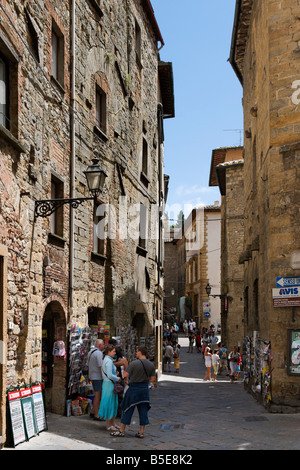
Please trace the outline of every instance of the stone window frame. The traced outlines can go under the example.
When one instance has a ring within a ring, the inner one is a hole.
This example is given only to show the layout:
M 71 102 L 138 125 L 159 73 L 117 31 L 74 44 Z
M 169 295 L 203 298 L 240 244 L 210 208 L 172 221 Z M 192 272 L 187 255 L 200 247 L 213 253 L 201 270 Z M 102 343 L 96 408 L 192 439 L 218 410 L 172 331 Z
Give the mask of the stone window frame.
M 18 141 L 19 125 L 18 127 L 19 117 L 19 106 L 20 106 L 18 98 L 19 94 L 19 74 L 18 67 L 20 60 L 20 58 L 3 34 L 0 31 L 0 54 L 2 59 L 7 65 L 7 81 L 8 87 L 7 92 L 8 108 L 6 114 L 6 126 L 0 125 L 0 133 L 3 138 L 11 143 L 19 152 L 23 152 L 24 150 Z
M 92 118 L 95 124 L 93 129 L 95 134 L 99 137 L 105 142 L 109 141 L 108 140 L 109 124 L 109 110 L 110 90 L 106 76 L 103 72 L 98 72 L 91 77 L 92 82 L 91 91 L 91 102 L 93 103 L 92 107 L 93 109 L 93 114 Z M 105 125 L 103 125 L 103 130 L 97 126 L 97 114 L 96 107 L 97 93 L 101 92 L 105 98 Z
M 93 217 L 93 250 L 91 254 L 91 259 L 94 261 L 105 261 L 106 257 L 105 253 L 106 247 L 105 239 L 100 239 L 97 235 L 97 227 L 99 222 L 103 220 L 105 220 L 105 214 L 103 215 L 97 215 L 97 211 L 99 207 L 102 203 L 101 201 L 97 201 L 94 208 Z M 96 236 L 98 239 L 99 240 L 96 240 Z
M 57 246 L 64 247 L 66 241 L 64 238 L 64 206 L 60 206 L 62 207 L 57 208 L 54 213 L 50 217 L 50 230 L 48 234 L 48 242 Z M 64 188 L 65 182 L 63 178 L 51 169 L 51 199 L 64 198 Z
M 51 32 L 51 81 L 58 87 L 61 92 L 65 92 L 64 88 L 65 84 L 65 40 L 64 35 L 54 19 L 52 17 Z M 55 37 L 57 41 L 56 59 L 54 62 L 54 57 L 53 55 L 55 42 L 54 41 Z M 55 61 L 56 72 L 53 67 Z

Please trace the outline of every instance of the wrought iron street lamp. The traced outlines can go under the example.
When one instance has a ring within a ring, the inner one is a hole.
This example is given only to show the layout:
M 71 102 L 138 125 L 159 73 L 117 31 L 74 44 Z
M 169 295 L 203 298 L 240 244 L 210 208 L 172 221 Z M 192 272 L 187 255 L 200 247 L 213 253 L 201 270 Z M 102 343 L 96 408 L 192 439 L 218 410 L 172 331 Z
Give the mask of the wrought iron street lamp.
M 105 179 L 107 176 L 103 169 L 99 166 L 99 159 L 95 158 L 91 160 L 92 162 L 84 172 L 91 197 L 65 198 L 61 198 L 45 200 L 41 200 L 35 201 L 35 217 L 48 217 L 53 213 L 60 207 L 68 203 L 72 208 L 76 208 L 85 201 L 90 200 L 95 200 L 102 193 L 104 185 Z
M 210 294 L 212 297 L 219 297 L 221 299 L 225 298 L 227 296 L 223 294 L 213 294 L 211 295 L 211 292 L 212 288 L 209 283 L 208 283 L 205 288 L 206 292 L 209 298 Z

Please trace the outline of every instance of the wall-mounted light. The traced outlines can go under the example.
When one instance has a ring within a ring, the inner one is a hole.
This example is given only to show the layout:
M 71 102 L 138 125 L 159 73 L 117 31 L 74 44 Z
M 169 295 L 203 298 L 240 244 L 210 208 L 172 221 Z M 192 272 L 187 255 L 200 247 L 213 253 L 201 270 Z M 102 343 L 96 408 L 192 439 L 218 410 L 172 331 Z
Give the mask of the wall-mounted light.
M 60 207 L 66 204 L 70 204 L 72 208 L 76 208 L 85 201 L 90 200 L 95 200 L 102 193 L 104 185 L 105 179 L 107 176 L 103 169 L 99 166 L 99 159 L 96 158 L 92 159 L 92 164 L 88 166 L 84 173 L 86 177 L 89 190 L 91 197 L 67 198 L 61 198 L 45 200 L 41 200 L 35 201 L 35 217 L 48 217 L 53 213 Z

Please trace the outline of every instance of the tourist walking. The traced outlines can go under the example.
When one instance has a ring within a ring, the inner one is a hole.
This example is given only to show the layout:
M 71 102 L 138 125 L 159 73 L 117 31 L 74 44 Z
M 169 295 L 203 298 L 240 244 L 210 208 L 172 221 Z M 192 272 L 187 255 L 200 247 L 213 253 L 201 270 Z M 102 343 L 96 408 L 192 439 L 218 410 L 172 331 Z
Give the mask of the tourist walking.
M 114 364 L 113 365 L 113 360 L 116 354 L 115 346 L 111 344 L 106 347 L 105 354 L 102 367 L 103 381 L 102 394 L 99 412 L 99 417 L 106 419 L 106 429 L 110 431 L 117 431 L 119 427 L 115 426 L 115 419 L 117 415 L 118 409 L 118 396 L 114 392 L 114 384 L 121 380 L 117 375 L 117 370 Z
M 167 342 L 165 349 L 165 358 L 164 363 L 165 361 L 165 366 L 166 368 L 168 364 L 168 371 L 171 372 L 171 360 L 173 356 L 174 350 L 173 352 L 173 348 L 170 342 Z
M 221 375 L 223 368 L 225 368 L 227 373 L 227 375 L 229 375 L 228 364 L 228 351 L 223 343 L 222 343 L 220 348 L 218 352 L 220 359 L 219 375 Z
M 237 367 L 240 356 L 240 355 L 237 350 L 237 348 L 238 347 L 234 346 L 233 350 L 230 352 L 228 357 L 230 368 L 230 374 L 231 382 L 232 382 L 236 379 Z
M 203 379 L 204 381 L 207 380 L 207 375 L 209 378 L 210 381 L 211 379 L 211 374 L 212 360 L 212 356 L 210 350 L 211 349 L 207 346 L 205 350 L 204 357 L 206 369 L 207 369 L 205 375 Z
M 174 361 L 174 366 L 176 374 L 177 373 L 179 373 L 180 363 L 180 349 L 181 347 L 178 343 L 174 349 L 173 357 Z
M 94 347 L 89 351 L 87 359 L 88 372 L 88 376 L 92 383 L 94 393 L 94 397 L 92 409 L 89 416 L 95 420 L 100 420 L 98 415 L 101 398 L 102 390 L 103 379 L 102 374 L 103 352 L 104 348 L 104 341 L 98 338 L 95 342 Z
M 220 359 L 217 351 L 215 349 L 212 354 L 212 358 L 213 376 L 213 381 L 216 381 L 217 374 L 218 374 Z
M 183 325 L 183 331 L 186 337 L 188 336 L 188 325 L 187 320 L 184 320 Z
M 139 421 L 140 427 L 139 431 L 135 436 L 140 439 L 144 438 L 144 427 L 149 424 L 148 411 L 150 407 L 149 386 L 149 382 L 156 381 L 155 368 L 153 364 L 146 357 L 146 348 L 142 346 L 139 346 L 136 351 L 136 360 L 132 361 L 124 373 L 124 377 L 129 377 L 129 387 L 121 403 L 122 415 L 120 429 L 111 432 L 111 435 L 115 437 L 124 437 L 126 425 L 130 424 L 135 407 L 137 407 L 139 415 Z

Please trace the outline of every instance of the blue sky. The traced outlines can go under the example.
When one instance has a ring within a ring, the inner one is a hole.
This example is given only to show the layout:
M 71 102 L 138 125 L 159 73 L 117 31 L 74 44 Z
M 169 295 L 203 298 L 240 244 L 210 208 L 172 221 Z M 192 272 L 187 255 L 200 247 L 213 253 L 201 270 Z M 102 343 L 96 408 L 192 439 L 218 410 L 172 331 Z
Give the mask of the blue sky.
M 160 52 L 161 60 L 173 63 L 175 106 L 175 118 L 165 120 L 165 173 L 170 176 L 169 192 L 166 209 L 170 211 L 168 216 L 176 218 L 176 213 L 179 207 L 188 215 L 190 207 L 200 204 L 208 205 L 221 200 L 218 188 L 209 188 L 209 177 L 212 149 L 225 146 L 236 146 L 242 144 L 241 135 L 238 131 L 226 131 L 230 129 L 243 129 L 242 88 L 228 61 L 230 50 L 236 0 L 185 0 L 151 0 L 155 14 L 165 45 Z

